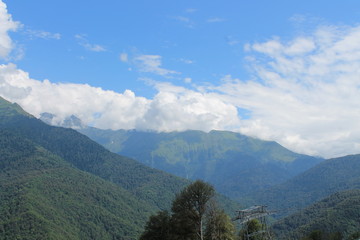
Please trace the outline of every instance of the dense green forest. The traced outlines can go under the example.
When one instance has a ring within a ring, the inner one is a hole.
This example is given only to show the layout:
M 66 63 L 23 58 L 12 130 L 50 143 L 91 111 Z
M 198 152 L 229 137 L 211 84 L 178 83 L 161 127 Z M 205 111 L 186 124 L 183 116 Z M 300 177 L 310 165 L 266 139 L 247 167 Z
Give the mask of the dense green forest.
M 9 131 L 0 130 L 0 211 L 0 239 L 121 239 L 126 236 L 135 239 L 140 232 L 146 216 L 151 215 L 153 207 L 147 203 L 137 199 L 125 190 L 116 185 L 95 176 L 74 168 L 64 160 L 41 147 Z
M 193 195 L 188 193 L 190 181 L 169 174 L 146 166 L 132 159 L 113 153 L 74 130 L 50 126 L 35 118 L 24 111 L 16 104 L 12 104 L 0 98 L 0 239 L 136 239 L 144 237 L 149 230 L 173 231 L 170 239 L 185 239 L 179 229 L 187 229 L 188 238 L 197 238 L 200 234 L 196 229 L 201 225 L 203 239 L 242 239 L 235 235 L 230 219 L 240 205 L 220 195 L 216 195 L 218 204 L 212 204 L 210 200 L 205 215 L 189 225 L 184 217 L 191 212 L 191 208 L 184 208 Z M 173 167 L 186 163 L 183 167 L 195 167 L 191 177 L 200 176 L 214 180 L 222 191 L 234 191 L 233 197 L 246 199 L 257 204 L 268 204 L 270 209 L 278 211 L 278 216 L 283 216 L 301 209 L 334 193 L 331 197 L 327 198 L 304 210 L 275 223 L 273 228 L 277 239 L 317 239 L 321 240 L 354 239 L 358 236 L 360 227 L 359 214 L 360 190 L 335 193 L 343 190 L 360 188 L 360 155 L 355 155 L 326 160 L 284 183 L 277 184 L 273 177 L 277 173 L 295 174 L 294 168 L 309 168 L 309 160 L 321 161 L 318 159 L 292 153 L 273 142 L 264 142 L 233 133 L 214 131 L 207 134 L 195 131 L 165 134 L 141 133 L 135 137 L 123 136 L 122 144 L 128 151 L 136 153 L 136 141 L 139 141 L 137 155 L 154 162 L 158 158 L 164 160 L 171 156 Z M 248 154 L 236 148 L 235 139 L 253 151 Z M 220 176 L 216 178 L 217 173 L 229 179 L 227 188 L 221 182 Z M 214 234 L 213 228 L 226 232 L 220 238 Z M 215 199 L 215 189 L 211 188 L 208 200 Z M 240 158 L 241 166 L 235 166 L 235 160 Z M 237 193 L 236 186 L 241 186 L 242 191 Z M 255 176 L 246 174 L 255 170 Z M 132 134 L 128 130 L 124 134 Z M 269 182 L 268 186 L 263 184 Z
M 336 193 L 310 206 L 303 210 L 281 220 L 274 225 L 273 229 L 278 239 L 313 239 L 315 238 L 321 240 L 340 239 L 355 239 L 354 236 L 359 233 L 358 238 L 360 238 L 360 189 Z
M 251 195 L 250 198 L 257 202 L 267 205 L 271 208 L 278 211 L 278 217 L 285 216 L 297 211 L 336 192 L 360 188 L 360 155 L 351 155 L 343 157 L 326 160 L 312 168 L 284 183 L 273 187 L 265 191 L 260 191 Z
M 148 217 L 158 211 L 169 209 L 175 196 L 189 181 L 171 175 L 145 166 L 136 161 L 110 152 L 87 137 L 71 129 L 50 126 L 24 112 L 18 105 L 10 103 L 0 98 L 0 180 L 0 239 L 137 239 L 142 231 Z M 223 204 L 231 211 L 235 211 L 237 204 L 219 195 Z
M 197 131 L 173 132 L 167 133 L 145 132 L 120 130 L 116 131 L 91 128 L 84 128 L 78 130 L 112 151 L 136 159 L 149 166 L 189 179 L 201 179 L 212 184 L 222 193 L 230 197 L 241 199 L 245 194 L 267 188 L 285 181 L 299 173 L 304 171 L 318 163 L 321 159 L 295 153 L 288 150 L 275 142 L 261 140 L 245 136 L 238 133 L 223 131 L 212 131 L 208 133 Z

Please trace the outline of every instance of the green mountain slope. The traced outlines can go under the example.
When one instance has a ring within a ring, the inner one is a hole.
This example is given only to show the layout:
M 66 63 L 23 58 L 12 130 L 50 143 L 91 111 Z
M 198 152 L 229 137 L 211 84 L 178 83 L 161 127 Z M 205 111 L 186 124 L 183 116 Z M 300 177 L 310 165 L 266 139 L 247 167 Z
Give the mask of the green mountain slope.
M 202 179 L 211 183 L 222 193 L 234 198 L 240 198 L 250 192 L 264 189 L 284 181 L 313 166 L 322 160 L 317 158 L 294 153 L 276 143 L 252 138 L 234 132 L 218 131 L 212 131 L 208 133 L 197 131 L 162 133 L 130 131 L 121 130 L 117 131 L 103 130 L 92 128 L 87 128 L 78 130 L 112 151 L 136 159 L 149 166 L 166 171 L 175 175 L 191 179 Z
M 73 130 L 49 126 L 23 111 L 18 105 L 9 103 L 0 97 L 0 239 L 136 239 L 143 228 L 145 222 L 149 216 L 159 210 L 168 209 L 174 197 L 189 181 L 171 175 L 145 166 L 136 161 L 110 152 L 87 137 Z M 237 205 L 221 196 L 221 201 L 233 213 Z
M 274 224 L 273 229 L 276 235 L 277 239 L 300 239 L 308 235 L 313 231 L 320 230 L 325 234 L 336 233 L 336 232 L 341 233 L 345 240 L 350 235 L 360 231 L 360 190 L 350 190 L 345 192 L 336 193 L 314 204 L 302 211 L 296 213 Z
M 139 200 L 125 190 L 114 184 L 74 168 L 64 160 L 41 147 L 23 138 L 8 131 L 0 130 L 0 239 L 128 239 L 135 239 L 141 232 L 147 217 L 153 212 L 153 208 L 145 202 Z
M 152 203 L 154 207 L 163 209 L 169 207 L 174 194 L 187 184 L 187 181 L 164 172 L 149 168 L 134 160 L 110 152 L 98 144 L 92 141 L 87 137 L 71 129 L 50 126 L 35 118 L 20 114 L 12 115 L 7 115 L 4 112 L 3 116 L 7 116 L 0 121 L 0 129 L 7 129 L 24 137 L 30 140 L 62 158 L 77 168 L 95 175 L 119 185 L 137 196 L 138 198 Z M 6 103 L 10 106 L 15 104 Z M 0 102 L 7 102 L 0 99 Z
M 341 191 L 360 188 L 360 155 L 351 155 L 343 157 L 326 160 L 314 167 L 288 181 L 287 182 L 271 188 L 265 191 L 261 191 L 252 195 L 251 197 L 261 204 L 265 204 L 274 209 L 279 210 L 280 215 L 287 215 L 305 207 L 336 192 Z

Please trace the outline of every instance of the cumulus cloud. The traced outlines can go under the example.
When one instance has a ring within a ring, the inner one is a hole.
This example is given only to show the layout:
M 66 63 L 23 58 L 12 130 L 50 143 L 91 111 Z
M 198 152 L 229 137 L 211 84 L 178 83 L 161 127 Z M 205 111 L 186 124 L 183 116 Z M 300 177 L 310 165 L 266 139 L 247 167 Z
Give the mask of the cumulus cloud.
M 163 76 L 168 76 L 174 74 L 178 74 L 180 73 L 173 70 L 169 70 L 161 67 L 162 63 L 162 61 L 161 63 L 162 57 L 158 55 L 141 55 L 134 58 L 135 65 L 138 67 L 139 71 L 144 72 L 152 73 Z
M 5 59 L 6 58 L 7 58 L 14 47 L 14 44 L 11 39 L 9 35 L 9 31 L 15 31 L 19 28 L 21 24 L 18 22 L 12 20 L 12 16 L 7 12 L 7 7 L 5 3 L 1 0 L 0 1 L 0 57 Z
M 214 129 L 232 129 L 233 127 L 238 125 L 239 121 L 236 107 L 221 100 L 215 97 L 210 93 L 203 93 L 172 85 L 168 83 L 158 83 L 156 86 L 158 93 L 150 103 L 148 107 L 148 110 L 140 121 L 138 127 L 141 128 L 154 129 L 162 131 L 179 131 L 193 129 L 208 131 Z
M 51 83 L 49 80 L 39 81 L 30 78 L 28 73 L 18 69 L 12 64 L 7 65 L 0 65 L 0 95 L 13 102 L 17 102 L 27 111 L 37 117 L 44 112 L 49 112 L 54 114 L 58 117 L 57 121 L 60 122 L 73 114 L 81 119 L 87 124 L 102 128 L 108 128 L 117 129 L 121 128 L 130 129 L 135 128 L 137 119 L 143 116 L 148 100 L 142 97 L 136 97 L 132 91 L 126 90 L 123 94 L 97 88 L 84 84 Z
M 69 116 L 74 115 L 83 120 L 85 124 L 100 128 L 123 129 L 135 129 L 162 131 L 170 131 L 192 129 L 205 130 L 230 128 L 237 123 L 237 111 L 235 107 L 220 100 L 207 93 L 201 93 L 172 85 L 168 83 L 156 84 L 158 92 L 153 99 L 147 99 L 143 97 L 137 97 L 132 91 L 127 90 L 123 93 L 118 93 L 97 88 L 84 84 L 52 83 L 48 80 L 42 81 L 31 79 L 28 73 L 18 69 L 14 64 L 0 65 L 0 95 L 13 102 L 19 103 L 24 109 L 37 117 L 44 112 L 54 113 L 58 117 L 53 121 L 60 123 Z

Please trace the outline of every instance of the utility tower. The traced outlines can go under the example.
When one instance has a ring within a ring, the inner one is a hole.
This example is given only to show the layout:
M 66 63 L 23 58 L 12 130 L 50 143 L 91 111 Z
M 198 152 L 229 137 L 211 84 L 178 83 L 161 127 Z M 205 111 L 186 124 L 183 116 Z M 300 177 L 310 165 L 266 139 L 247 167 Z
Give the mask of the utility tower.
M 273 238 L 272 237 L 268 228 L 268 227 L 266 219 L 267 216 L 273 214 L 274 212 L 267 211 L 266 206 L 253 206 L 251 207 L 243 210 L 237 211 L 238 215 L 232 220 L 235 221 L 239 220 L 239 223 L 246 229 L 244 232 L 243 239 L 245 240 L 249 240 L 254 238 L 251 237 L 255 236 L 260 237 L 256 239 L 266 240 L 270 240 Z M 260 222 L 261 226 L 261 229 L 255 232 L 249 232 L 249 225 L 250 221 L 256 219 Z

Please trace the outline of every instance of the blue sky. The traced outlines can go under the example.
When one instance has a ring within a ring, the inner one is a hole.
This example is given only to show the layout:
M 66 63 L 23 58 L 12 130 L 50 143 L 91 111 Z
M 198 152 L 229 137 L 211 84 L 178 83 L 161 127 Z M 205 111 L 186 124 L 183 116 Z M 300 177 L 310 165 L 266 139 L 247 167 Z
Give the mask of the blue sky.
M 96 86 L 121 92 L 129 88 L 141 96 L 151 97 L 156 93 L 139 79 L 147 77 L 160 81 L 166 80 L 184 86 L 184 78 L 192 78 L 192 83 L 217 82 L 227 74 L 245 79 L 249 78 L 244 61 L 245 55 L 243 49 L 246 43 L 260 42 L 268 40 L 273 36 L 279 36 L 286 39 L 310 30 L 315 25 L 325 23 L 336 24 L 353 23 L 360 17 L 358 1 L 344 1 L 340 4 L 335 1 L 186 1 L 117 1 L 113 0 L 97 1 L 57 1 L 35 0 L 29 1 L 14 0 L 5 2 L 14 20 L 23 23 L 22 28 L 12 35 L 14 42 L 23 48 L 24 57 L 16 63 L 18 67 L 29 72 L 34 79 L 49 79 L 53 82 L 87 83 Z M 122 53 L 131 58 L 142 55 L 161 55 L 161 67 L 181 73 L 165 79 L 161 76 L 140 72 L 132 65 L 121 62 L 119 57 Z M 49 35 L 37 36 L 46 31 Z
M 359 93 L 360 39 L 359 35 L 360 2 L 355 0 L 335 1 L 166 1 L 118 1 L 112 0 L 96 1 L 0 0 L 0 95 L 11 101 L 17 102 L 28 111 L 38 117 L 43 112 L 51 112 L 57 115 L 56 124 L 73 114 L 79 117 L 87 124 L 102 128 L 168 131 L 194 129 L 208 131 L 212 129 L 231 130 L 268 140 L 274 140 L 295 151 L 328 157 L 360 152 Z

